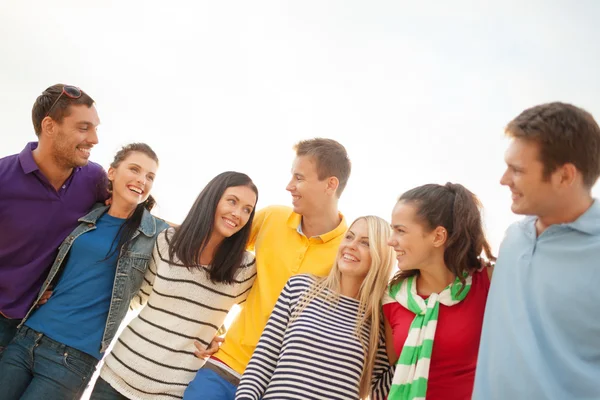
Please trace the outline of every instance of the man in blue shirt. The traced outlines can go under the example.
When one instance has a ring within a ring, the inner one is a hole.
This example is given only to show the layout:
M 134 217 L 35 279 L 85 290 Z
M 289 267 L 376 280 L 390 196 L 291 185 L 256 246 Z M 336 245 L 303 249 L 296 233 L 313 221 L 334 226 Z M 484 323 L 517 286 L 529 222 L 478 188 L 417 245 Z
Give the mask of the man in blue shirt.
M 512 191 L 512 212 L 529 216 L 509 227 L 500 249 L 486 308 L 473 396 L 474 400 L 515 399 L 600 399 L 600 320 L 598 310 L 600 295 L 597 285 L 600 279 L 600 202 L 592 197 L 591 189 L 600 175 L 600 127 L 589 113 L 570 104 L 550 103 L 525 110 L 506 127 L 506 134 L 512 139 L 505 156 L 507 168 L 500 182 Z

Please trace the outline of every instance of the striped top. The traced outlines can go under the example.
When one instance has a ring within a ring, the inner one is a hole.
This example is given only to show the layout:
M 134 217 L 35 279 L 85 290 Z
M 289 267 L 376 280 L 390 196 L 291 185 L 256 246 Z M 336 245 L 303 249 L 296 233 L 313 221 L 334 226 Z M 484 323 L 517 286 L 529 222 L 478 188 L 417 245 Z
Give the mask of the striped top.
M 256 276 L 256 269 L 253 255 L 247 252 L 242 266 L 235 277 L 236 283 L 231 285 L 211 282 L 205 268 L 188 270 L 175 259 L 175 265 L 166 261 L 168 256 L 168 241 L 174 231 L 172 227 L 158 236 L 152 258 L 137 300 L 146 306 L 125 328 L 115 343 L 112 352 L 107 355 L 100 376 L 119 392 L 130 399 L 182 399 L 185 388 L 205 362 L 194 355 L 194 340 L 208 346 L 232 306 L 244 302 Z
M 355 329 L 359 306 L 359 301 L 342 295 L 336 306 L 327 303 L 319 298 L 314 299 L 296 319 L 290 323 L 290 318 L 297 306 L 300 298 L 310 287 L 315 280 L 312 276 L 304 274 L 290 278 L 282 291 L 237 389 L 235 400 L 256 399 L 301 399 L 344 400 L 359 399 L 358 393 L 360 378 L 364 365 L 364 354 L 362 346 L 355 334 Z M 384 343 L 383 330 L 373 375 L 373 387 L 372 400 L 385 399 L 391 383 L 393 368 L 389 366 Z M 364 341 L 368 341 L 369 331 L 368 327 L 361 332 Z

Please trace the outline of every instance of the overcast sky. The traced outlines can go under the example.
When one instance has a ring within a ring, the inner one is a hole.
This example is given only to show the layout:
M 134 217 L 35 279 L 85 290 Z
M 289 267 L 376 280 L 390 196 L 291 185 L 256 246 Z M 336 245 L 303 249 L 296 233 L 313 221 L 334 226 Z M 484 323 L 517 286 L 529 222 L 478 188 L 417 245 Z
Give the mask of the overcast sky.
M 509 223 L 517 218 L 510 211 L 510 192 L 498 183 L 503 170 L 504 126 L 526 107 L 557 100 L 575 103 L 600 118 L 599 1 L 428 1 L 258 1 L 196 2 L 110 1 L 0 1 L 0 86 L 1 156 L 19 152 L 27 142 L 36 140 L 29 116 L 34 99 L 47 87 L 57 82 L 79 86 L 95 99 L 102 123 L 99 132 L 100 143 L 93 150 L 92 159 L 107 167 L 118 147 L 132 141 L 145 141 L 155 149 L 161 161 L 154 193 L 160 205 L 157 214 L 171 221 L 181 222 L 198 193 L 213 176 L 228 169 L 249 173 L 260 189 L 259 207 L 274 203 L 291 204 L 286 190 L 295 142 L 312 137 L 331 137 L 345 145 L 353 162 L 353 172 L 339 207 L 349 219 L 366 214 L 377 214 L 389 220 L 393 203 L 403 191 L 424 183 L 461 182 L 481 197 L 486 209 L 486 225 L 495 249 Z

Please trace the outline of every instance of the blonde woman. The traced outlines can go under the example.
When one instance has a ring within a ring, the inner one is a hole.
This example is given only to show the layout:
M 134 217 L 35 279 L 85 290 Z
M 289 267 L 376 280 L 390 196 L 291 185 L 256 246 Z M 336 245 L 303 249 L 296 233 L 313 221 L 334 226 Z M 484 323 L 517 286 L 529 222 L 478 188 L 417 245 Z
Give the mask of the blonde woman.
M 391 229 L 385 220 L 374 216 L 364 216 L 357 219 L 352 223 L 340 245 L 334 266 L 328 276 L 320 278 L 305 274 L 291 277 L 282 291 L 237 389 L 235 400 L 289 398 L 343 400 L 364 398 L 383 399 L 389 387 L 392 373 L 386 356 L 380 300 L 385 290 L 392 269 L 393 253 L 387 244 Z

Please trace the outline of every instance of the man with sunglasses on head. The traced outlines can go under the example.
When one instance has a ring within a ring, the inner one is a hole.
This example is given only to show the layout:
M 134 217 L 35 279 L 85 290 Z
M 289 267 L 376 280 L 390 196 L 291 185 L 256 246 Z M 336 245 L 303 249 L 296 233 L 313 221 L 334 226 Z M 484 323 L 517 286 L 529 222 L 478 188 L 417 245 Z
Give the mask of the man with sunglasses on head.
M 32 111 L 32 122 L 39 141 L 28 143 L 20 153 L 0 159 L 0 359 L 4 349 L 12 339 L 19 323 L 33 303 L 57 254 L 57 249 L 66 236 L 78 225 L 78 219 L 86 214 L 96 202 L 104 202 L 108 197 L 105 171 L 100 165 L 88 161 L 92 147 L 98 143 L 97 130 L 99 118 L 92 98 L 77 87 L 57 84 L 46 89 L 35 101 Z

